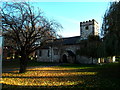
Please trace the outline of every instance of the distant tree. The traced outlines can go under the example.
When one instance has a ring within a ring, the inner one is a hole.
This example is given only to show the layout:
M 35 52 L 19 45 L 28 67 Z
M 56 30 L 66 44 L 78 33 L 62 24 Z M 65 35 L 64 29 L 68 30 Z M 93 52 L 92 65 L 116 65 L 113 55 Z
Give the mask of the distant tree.
M 1 7 L 2 22 L 4 37 L 6 37 L 11 43 L 12 41 L 11 45 L 14 47 L 11 47 L 19 53 L 17 54 L 21 56 L 20 61 L 20 68 L 19 72 L 22 73 L 24 73 L 26 70 L 29 55 L 39 48 L 41 45 L 41 43 L 43 43 L 49 39 L 57 36 L 56 31 L 63 27 L 62 26 L 54 20 L 48 20 L 39 9 L 37 10 L 29 4 L 24 2 L 25 3 L 21 2 L 23 3 L 4 3 L 2 9 Z
M 104 44 L 106 55 L 109 56 L 120 55 L 120 1 L 118 2 L 114 2 L 110 3 L 110 7 L 109 8 L 106 12 L 103 19 L 102 29 L 104 33 Z

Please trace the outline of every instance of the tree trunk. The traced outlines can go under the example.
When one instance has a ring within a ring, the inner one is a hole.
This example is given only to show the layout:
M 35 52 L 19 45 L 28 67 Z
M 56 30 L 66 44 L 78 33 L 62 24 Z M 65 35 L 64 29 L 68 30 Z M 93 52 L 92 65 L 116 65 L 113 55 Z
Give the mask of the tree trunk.
M 25 73 L 26 71 L 28 60 L 27 56 L 26 55 L 22 55 L 20 59 L 20 66 L 19 73 Z

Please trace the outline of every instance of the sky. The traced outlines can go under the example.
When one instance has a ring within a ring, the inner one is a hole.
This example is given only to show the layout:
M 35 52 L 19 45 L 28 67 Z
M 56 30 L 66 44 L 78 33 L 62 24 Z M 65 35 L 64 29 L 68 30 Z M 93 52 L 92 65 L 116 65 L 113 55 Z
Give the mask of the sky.
M 63 29 L 60 29 L 62 30 L 57 33 L 61 35 L 64 37 L 68 37 L 79 36 L 80 34 L 80 22 L 86 21 L 94 19 L 99 23 L 99 27 L 101 27 L 102 22 L 104 14 L 105 14 L 105 12 L 109 6 L 109 2 L 31 2 L 32 5 L 36 7 L 38 7 L 44 12 L 45 16 L 49 18 L 50 19 L 54 19 L 58 22 L 63 26 Z
M 109 2 L 108 1 L 110 0 L 21 0 L 24 1 L 28 1 L 32 4 L 31 5 L 37 8 L 38 7 L 43 11 L 45 16 L 49 19 L 53 19 L 55 20 L 63 26 L 63 30 L 62 28 L 58 33 L 59 34 L 63 36 L 63 37 L 67 37 L 80 36 L 80 22 L 86 21 L 94 19 L 99 23 L 99 27 L 101 27 L 102 22 L 104 14 L 105 14 L 105 12 L 109 6 Z M 20 0 L 3 0 L 6 1 L 14 1 L 18 2 L 16 1 L 22 1 Z

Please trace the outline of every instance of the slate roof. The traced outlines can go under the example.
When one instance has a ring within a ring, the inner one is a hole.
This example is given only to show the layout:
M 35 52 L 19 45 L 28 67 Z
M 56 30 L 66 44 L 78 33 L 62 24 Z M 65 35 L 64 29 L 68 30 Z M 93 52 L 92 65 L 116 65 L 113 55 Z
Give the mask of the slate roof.
M 72 45 L 80 43 L 80 36 L 77 36 L 75 37 L 63 38 L 63 44 L 66 45 Z
M 80 36 L 76 36 L 74 37 L 70 37 L 58 39 L 51 40 L 44 46 L 42 46 L 42 49 L 48 49 L 49 47 L 49 46 L 53 45 L 51 46 L 62 45 L 75 45 L 80 43 Z

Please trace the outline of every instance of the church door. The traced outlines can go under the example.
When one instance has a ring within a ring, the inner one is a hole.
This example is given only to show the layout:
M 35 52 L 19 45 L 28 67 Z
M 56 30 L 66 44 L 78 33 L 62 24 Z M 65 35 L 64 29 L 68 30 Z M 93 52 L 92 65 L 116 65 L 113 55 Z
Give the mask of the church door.
M 62 58 L 63 62 L 63 63 L 67 63 L 67 56 L 64 54 Z

